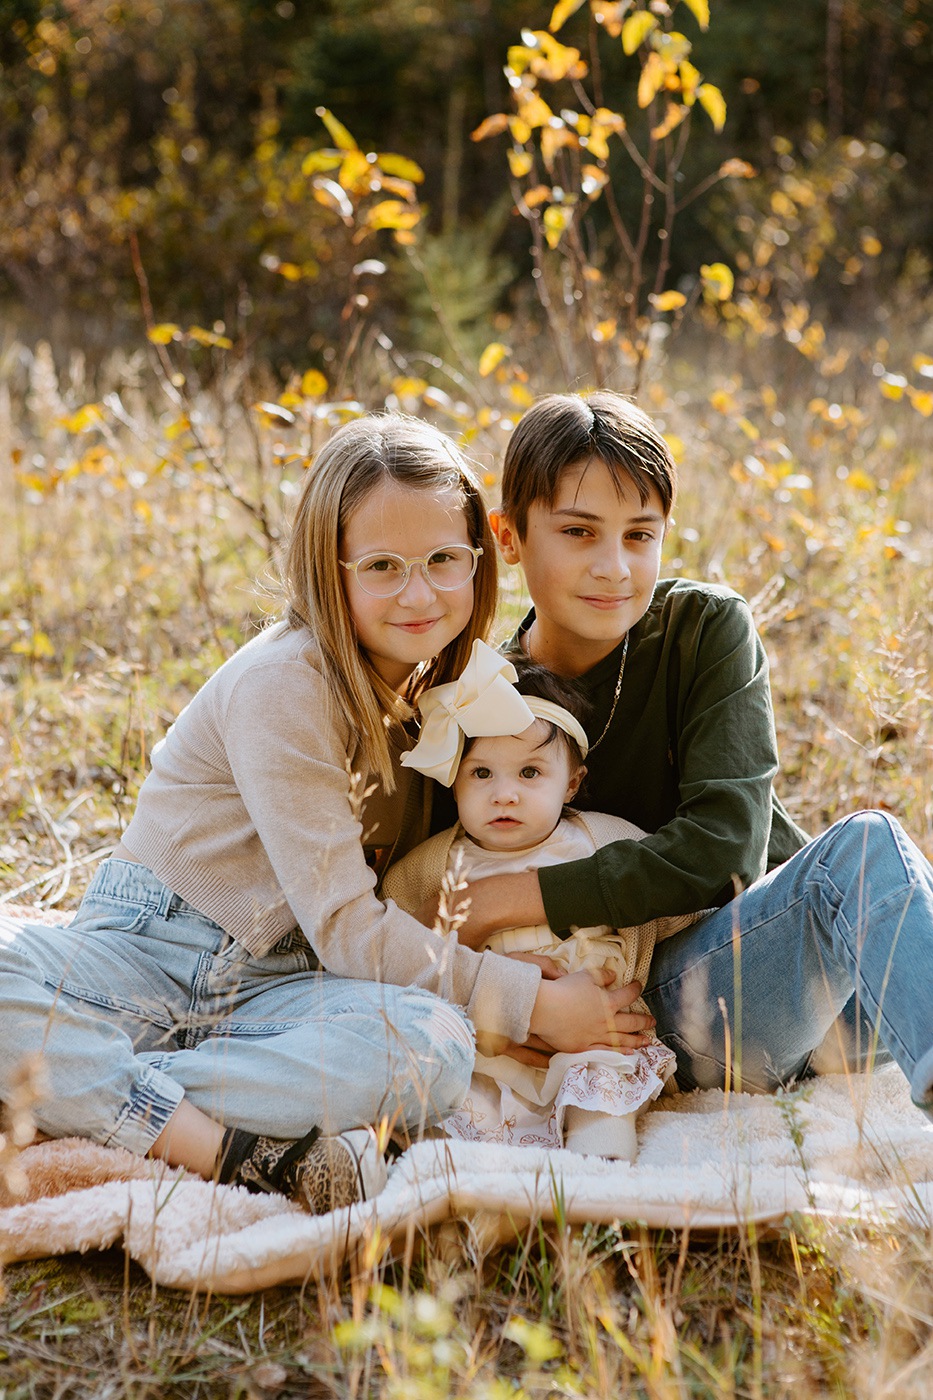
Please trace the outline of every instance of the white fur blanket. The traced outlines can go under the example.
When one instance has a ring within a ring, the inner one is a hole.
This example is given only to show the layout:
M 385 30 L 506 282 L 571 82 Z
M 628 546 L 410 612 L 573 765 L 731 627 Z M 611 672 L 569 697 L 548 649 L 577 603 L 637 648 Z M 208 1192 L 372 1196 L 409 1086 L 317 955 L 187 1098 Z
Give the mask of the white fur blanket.
M 826 1075 L 782 1096 L 768 1097 L 710 1091 L 663 1099 L 639 1120 L 639 1155 L 634 1164 L 541 1150 L 435 1140 L 413 1146 L 392 1169 L 385 1190 L 374 1201 L 322 1217 L 310 1217 L 278 1197 L 248 1195 L 242 1188 L 219 1187 L 124 1152 L 72 1138 L 0 1153 L 0 1262 L 122 1245 L 160 1285 L 237 1293 L 332 1272 L 349 1260 L 369 1266 L 417 1232 L 450 1219 L 467 1219 L 488 1244 L 507 1238 L 535 1219 L 570 1223 L 640 1221 L 651 1227 L 703 1229 L 778 1224 L 791 1212 L 868 1221 L 933 1218 L 933 1125 L 912 1103 L 901 1071 L 890 1067 L 872 1076 Z
M 642 1221 L 650 1227 L 737 1227 L 749 1221 L 778 1226 L 790 1211 L 867 1221 L 901 1218 L 933 1219 L 933 1125 L 910 1102 L 901 1072 L 889 1068 L 870 1077 L 827 1076 L 781 1098 L 703 1092 L 664 1100 L 640 1120 L 638 1160 L 632 1165 L 556 1152 L 434 1140 L 414 1146 L 397 1162 L 381 1195 L 368 1204 L 311 1218 L 278 1197 L 248 1195 L 242 1188 L 217 1187 L 116 1150 L 69 1138 L 26 1148 L 8 1167 L 0 1208 L 0 1261 L 106 1248 L 119 1243 L 162 1285 L 236 1293 L 328 1273 L 349 1260 L 371 1265 L 410 1234 L 449 1219 L 469 1219 L 489 1243 L 504 1240 L 534 1219 L 586 1222 Z

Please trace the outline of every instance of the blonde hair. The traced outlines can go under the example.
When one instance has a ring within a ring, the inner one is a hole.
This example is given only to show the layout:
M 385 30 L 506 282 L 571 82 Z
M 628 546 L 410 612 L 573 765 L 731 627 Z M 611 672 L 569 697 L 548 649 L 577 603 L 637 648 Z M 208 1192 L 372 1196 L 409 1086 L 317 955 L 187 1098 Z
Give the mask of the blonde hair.
M 451 441 L 432 425 L 400 415 L 372 415 L 345 424 L 327 441 L 310 468 L 295 513 L 285 563 L 286 621 L 293 627 L 306 626 L 312 631 L 320 649 L 321 665 L 334 713 L 343 716 L 359 739 L 362 761 L 390 793 L 395 786 L 389 730 L 411 714 L 411 706 L 424 688 L 455 679 L 465 667 L 475 638 L 485 638 L 493 619 L 497 597 L 496 551 L 477 477 Z M 470 622 L 462 633 L 416 672 L 403 700 L 376 672 L 359 645 L 345 595 L 339 564 L 341 542 L 349 519 L 371 491 L 387 479 L 416 489 L 438 492 L 454 489 L 461 498 L 470 543 L 482 548 L 474 580 L 474 602 Z

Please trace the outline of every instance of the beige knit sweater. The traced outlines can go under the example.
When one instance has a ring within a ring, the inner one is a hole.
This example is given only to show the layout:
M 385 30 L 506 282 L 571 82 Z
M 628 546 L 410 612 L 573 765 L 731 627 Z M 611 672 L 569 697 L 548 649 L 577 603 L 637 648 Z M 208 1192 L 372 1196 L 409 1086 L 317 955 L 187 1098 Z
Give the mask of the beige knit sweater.
M 465 1008 L 476 1026 L 524 1041 L 540 980 L 539 969 L 488 952 L 476 953 L 426 928 L 390 901 L 384 904 L 375 895 L 376 876 L 367 863 L 364 846 L 391 847 L 400 856 L 427 834 L 427 805 L 421 778 L 397 764 L 398 788 L 390 798 L 378 789 L 366 801 L 361 821 L 351 806 L 350 773 L 357 771 L 358 745 L 348 722 L 329 701 L 314 639 L 307 630 L 275 625 L 246 644 L 207 681 L 152 753 L 152 767 L 123 840 L 126 851 L 253 953 L 261 956 L 295 926 L 301 929 L 325 969 L 335 975 L 424 987 Z

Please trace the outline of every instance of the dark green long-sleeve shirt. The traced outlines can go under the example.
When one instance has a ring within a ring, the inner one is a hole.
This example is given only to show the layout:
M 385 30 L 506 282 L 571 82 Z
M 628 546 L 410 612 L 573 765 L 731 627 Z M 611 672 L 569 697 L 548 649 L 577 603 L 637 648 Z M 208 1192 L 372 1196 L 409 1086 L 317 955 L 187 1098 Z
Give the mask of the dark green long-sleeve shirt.
M 587 760 L 588 774 L 578 805 L 623 816 L 652 834 L 642 842 L 621 841 L 605 847 L 589 858 L 539 871 L 540 884 L 550 926 L 559 931 L 574 925 L 632 926 L 660 916 L 687 913 L 726 902 L 733 895 L 735 879 L 743 888 L 797 851 L 808 839 L 792 821 L 771 787 L 779 764 L 766 659 L 748 603 L 729 588 L 677 579 L 659 581 L 647 612 L 632 629 L 620 697 L 609 730 Z M 579 680 L 594 706 L 586 731 L 595 740 L 609 717 L 621 655 L 621 645 Z

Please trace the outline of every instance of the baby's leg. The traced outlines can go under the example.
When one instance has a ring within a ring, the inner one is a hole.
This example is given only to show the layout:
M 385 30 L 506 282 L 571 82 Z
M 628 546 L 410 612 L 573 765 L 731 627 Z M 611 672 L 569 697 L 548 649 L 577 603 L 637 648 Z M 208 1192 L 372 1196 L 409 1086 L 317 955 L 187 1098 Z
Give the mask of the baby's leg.
M 633 1162 L 637 1154 L 637 1142 L 635 1124 L 636 1114 L 632 1113 L 619 1116 L 597 1111 L 591 1111 L 569 1103 L 564 1112 L 565 1145 L 567 1149 L 585 1155 L 594 1155 Z

